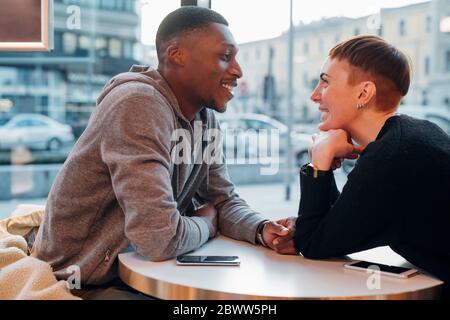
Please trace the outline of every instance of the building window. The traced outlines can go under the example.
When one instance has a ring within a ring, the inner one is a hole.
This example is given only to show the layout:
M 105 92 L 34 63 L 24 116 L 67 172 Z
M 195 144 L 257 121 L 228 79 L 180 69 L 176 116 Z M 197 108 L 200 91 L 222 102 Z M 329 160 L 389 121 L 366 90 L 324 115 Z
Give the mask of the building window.
M 258 48 L 255 53 L 256 60 L 260 60 L 260 51 Z
M 79 46 L 82 50 L 83 49 L 89 50 L 91 47 L 91 38 L 83 35 L 79 37 Z
M 130 59 L 134 58 L 133 57 L 133 43 L 129 41 L 125 41 L 124 44 L 124 57 Z
M 429 75 L 430 71 L 430 59 L 431 58 L 427 57 L 425 59 L 425 75 Z
M 75 51 L 77 47 L 77 38 L 75 34 L 71 33 L 64 33 L 62 39 L 63 37 L 63 52 L 67 54 L 74 54 Z
M 399 23 L 399 35 L 401 36 L 405 36 L 406 34 L 406 22 L 403 20 L 402 19 Z
M 324 44 L 322 39 L 319 39 L 318 45 L 318 49 L 320 53 L 322 53 L 324 49 Z
M 100 8 L 104 9 L 108 9 L 110 10 L 114 9 L 114 5 L 115 5 L 114 1 L 108 0 L 100 0 Z
M 446 54 L 446 62 L 445 67 L 446 65 L 446 70 L 444 71 L 449 72 L 450 72 L 450 51 L 447 51 Z
M 384 28 L 383 24 L 380 24 L 380 25 L 377 31 L 378 36 L 383 37 L 384 33 Z
M 125 11 L 130 12 L 135 12 L 135 5 L 134 0 L 133 1 L 127 0 L 125 0 L 124 5 L 125 3 Z
M 355 28 L 353 34 L 354 36 L 358 36 L 360 33 L 360 32 L 359 28 Z
M 120 58 L 121 57 L 122 49 L 122 45 L 120 40 L 116 39 L 110 39 L 109 44 L 109 53 L 110 57 L 116 58 Z
M 303 50 L 305 55 L 308 55 L 309 53 L 309 46 L 308 42 L 305 42 L 303 46 Z
M 95 39 L 95 45 L 97 54 L 101 57 L 106 56 L 106 54 L 108 47 L 108 43 L 106 38 L 102 37 L 99 37 Z
M 431 16 L 427 16 L 426 19 L 426 33 L 430 33 L 432 28 L 432 18 Z

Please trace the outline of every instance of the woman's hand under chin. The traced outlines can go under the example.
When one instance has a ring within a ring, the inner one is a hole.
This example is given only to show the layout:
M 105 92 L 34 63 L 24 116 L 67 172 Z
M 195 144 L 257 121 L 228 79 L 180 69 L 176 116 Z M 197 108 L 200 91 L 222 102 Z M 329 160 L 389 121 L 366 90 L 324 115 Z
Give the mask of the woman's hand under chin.
M 332 168 L 339 167 L 342 158 L 355 159 L 362 151 L 364 147 L 358 146 L 353 144 L 347 132 L 341 129 L 334 129 L 313 135 L 313 142 L 310 148 L 310 155 L 311 163 L 319 170 L 327 171 Z

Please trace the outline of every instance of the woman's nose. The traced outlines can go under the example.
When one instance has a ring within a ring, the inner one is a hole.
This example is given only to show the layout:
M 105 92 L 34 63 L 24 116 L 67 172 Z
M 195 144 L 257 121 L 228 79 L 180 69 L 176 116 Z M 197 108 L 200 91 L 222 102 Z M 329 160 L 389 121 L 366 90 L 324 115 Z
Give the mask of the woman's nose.
M 317 86 L 313 91 L 310 97 L 310 98 L 313 102 L 318 103 L 320 100 L 321 95 L 320 92 L 319 86 Z

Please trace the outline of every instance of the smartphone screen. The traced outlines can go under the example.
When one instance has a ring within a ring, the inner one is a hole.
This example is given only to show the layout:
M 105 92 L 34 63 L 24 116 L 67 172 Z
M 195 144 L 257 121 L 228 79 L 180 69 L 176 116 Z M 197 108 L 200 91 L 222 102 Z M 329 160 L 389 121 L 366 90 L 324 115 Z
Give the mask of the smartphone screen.
M 183 255 L 177 257 L 177 263 L 180 264 L 197 264 L 201 265 L 214 264 L 224 264 L 237 265 L 241 262 L 238 256 L 217 256 L 195 255 Z

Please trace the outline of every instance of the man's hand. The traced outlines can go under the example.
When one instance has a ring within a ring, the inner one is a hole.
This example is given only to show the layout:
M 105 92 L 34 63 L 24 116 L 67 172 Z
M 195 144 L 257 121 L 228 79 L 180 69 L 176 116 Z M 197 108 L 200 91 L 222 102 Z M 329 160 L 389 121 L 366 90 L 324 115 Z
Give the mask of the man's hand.
M 287 235 L 275 238 L 272 242 L 275 251 L 280 254 L 289 254 L 294 255 L 298 254 L 297 250 L 295 249 L 293 237 L 294 237 L 296 222 L 297 217 L 290 217 L 284 219 L 278 220 L 277 223 L 287 228 L 289 231 Z
M 195 211 L 194 216 L 197 216 L 203 218 L 206 223 L 207 223 L 209 231 L 209 238 L 211 238 L 215 236 L 217 232 L 218 226 L 217 211 L 213 204 L 209 203 L 207 203 L 201 206 Z
M 275 247 L 273 243 L 273 240 L 280 237 L 287 236 L 289 233 L 289 229 L 275 221 L 268 221 L 264 226 L 262 232 L 262 236 L 265 243 L 268 246 L 275 251 Z

